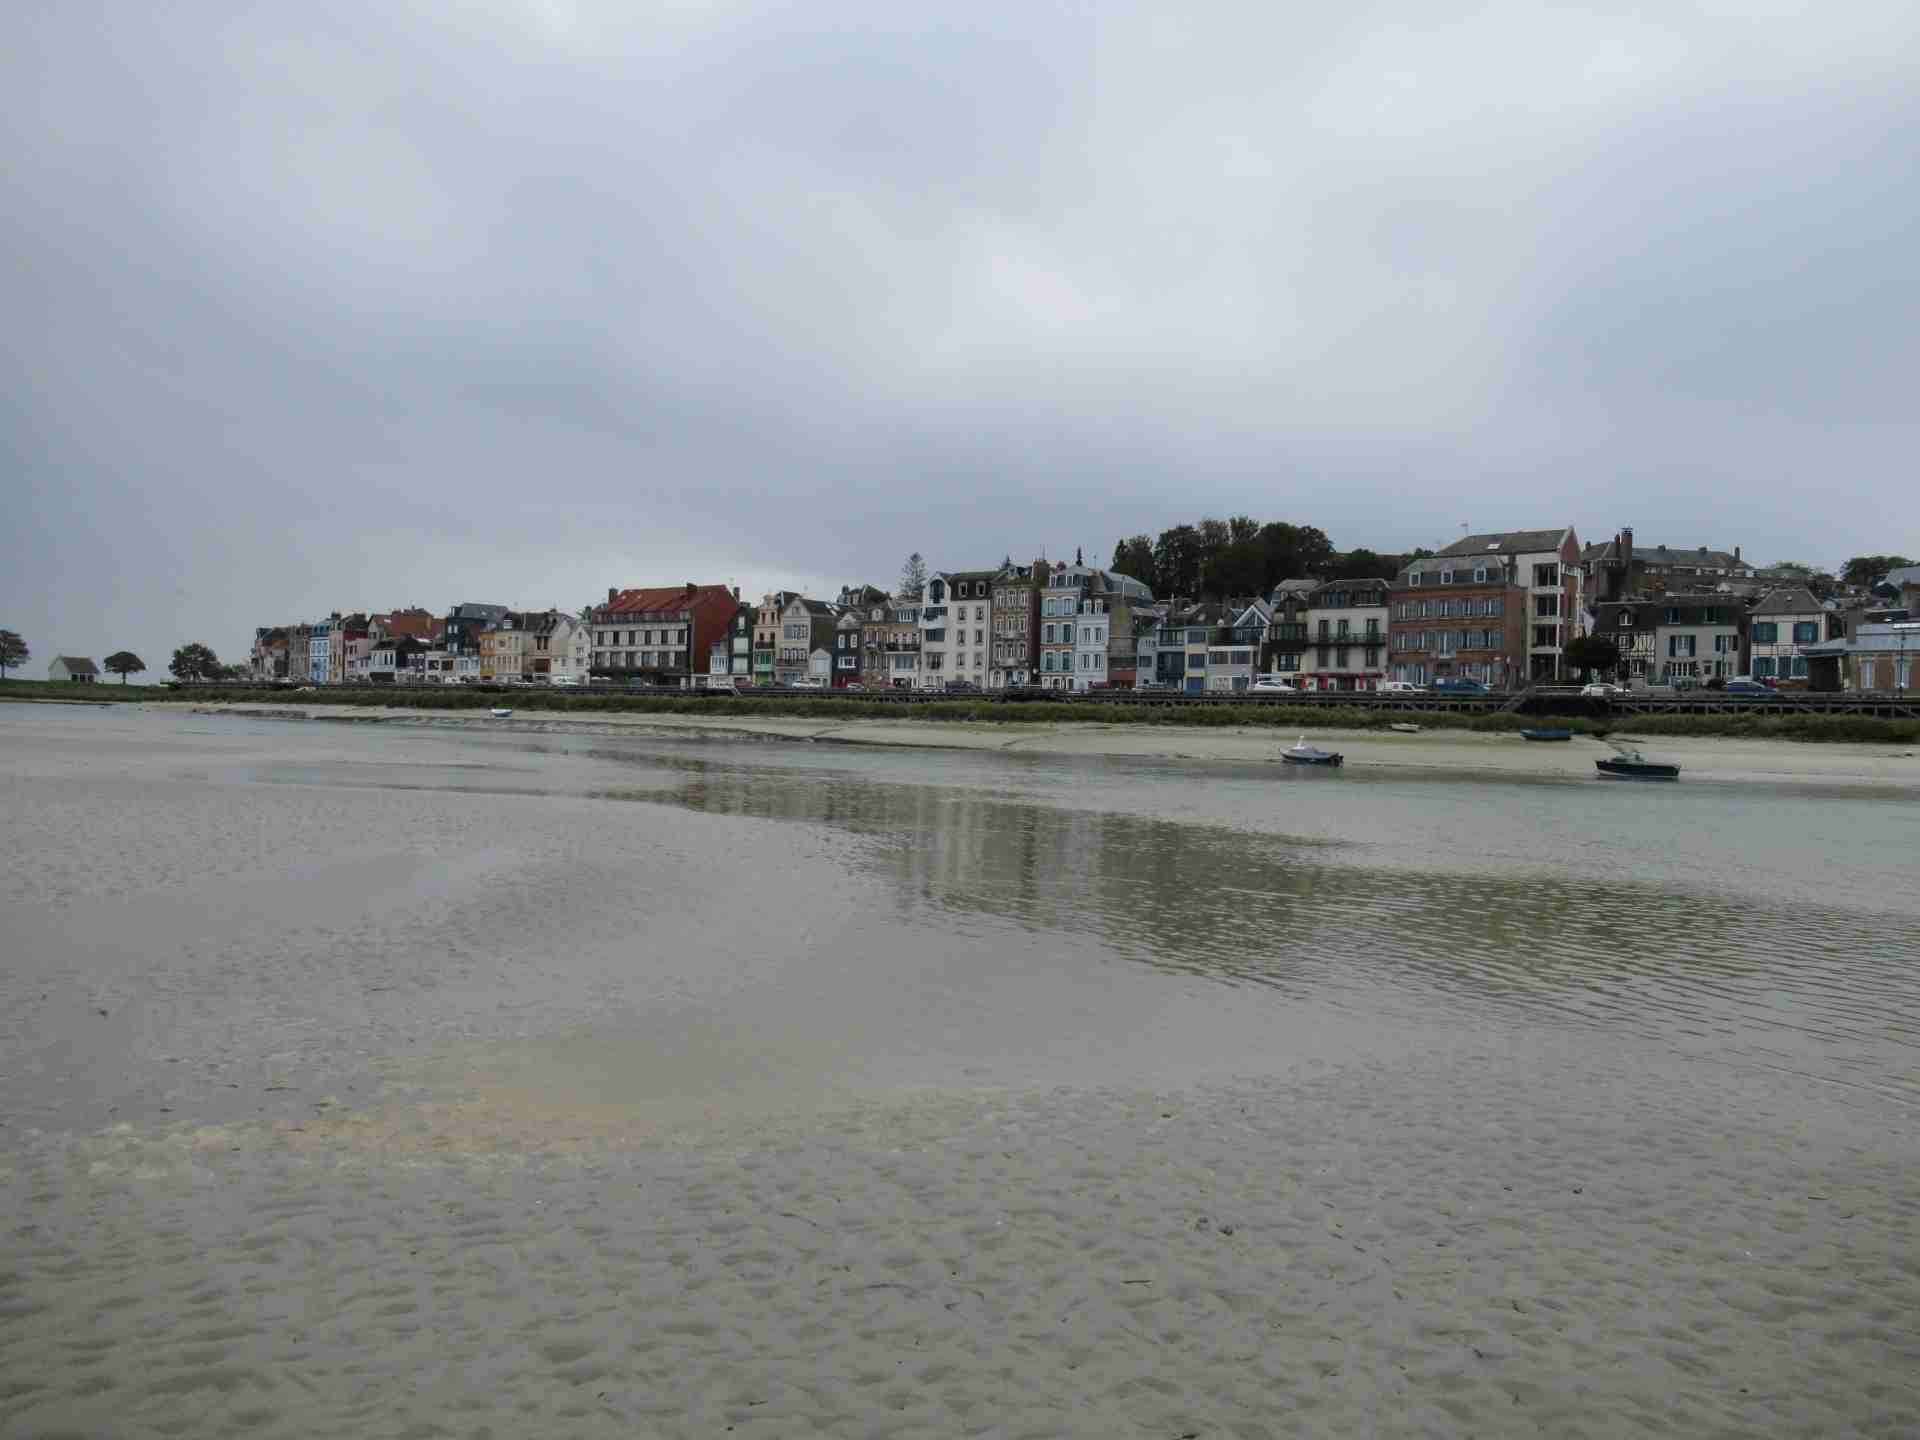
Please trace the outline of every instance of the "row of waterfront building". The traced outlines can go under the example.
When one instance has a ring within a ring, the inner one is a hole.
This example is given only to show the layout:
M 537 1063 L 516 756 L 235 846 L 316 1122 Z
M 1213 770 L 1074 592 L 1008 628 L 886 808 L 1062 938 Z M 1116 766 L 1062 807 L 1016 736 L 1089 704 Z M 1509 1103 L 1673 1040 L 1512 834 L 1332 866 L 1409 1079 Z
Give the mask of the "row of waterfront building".
M 1907 688 L 1920 604 L 1920 569 L 1892 574 L 1878 592 L 1827 600 L 1743 561 L 1739 551 L 1635 549 L 1631 529 L 1588 548 L 1567 528 L 1471 535 L 1389 577 L 1283 579 L 1266 594 L 1211 600 L 1156 596 L 1144 581 L 1082 562 L 1006 561 L 988 570 L 933 570 L 909 593 L 850 585 L 830 600 L 782 590 L 744 601 L 735 587 L 695 584 L 608 590 L 605 601 L 576 610 L 519 611 L 500 604 L 458 604 L 442 617 L 420 609 L 346 615 L 257 629 L 251 662 L 255 677 L 317 684 L 510 681 L 567 685 L 609 681 L 683 687 L 788 685 L 935 690 L 1146 688 L 1228 694 L 1275 675 L 1305 690 L 1371 690 L 1390 680 L 1423 685 L 1455 678 L 1502 690 L 1575 678 L 1568 647 L 1587 634 L 1612 639 L 1621 657 L 1615 679 L 1687 686 L 1741 675 L 1826 688 Z

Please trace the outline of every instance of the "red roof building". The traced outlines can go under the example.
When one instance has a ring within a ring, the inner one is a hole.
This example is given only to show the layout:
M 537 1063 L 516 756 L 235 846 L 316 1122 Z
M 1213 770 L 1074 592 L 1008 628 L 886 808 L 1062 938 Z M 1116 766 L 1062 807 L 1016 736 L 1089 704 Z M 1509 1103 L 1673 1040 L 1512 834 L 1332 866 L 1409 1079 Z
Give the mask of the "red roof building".
M 689 688 L 696 684 L 696 663 L 703 674 L 713 644 L 724 637 L 738 604 L 738 592 L 723 585 L 699 585 L 689 582 L 677 587 L 609 589 L 606 603 L 592 610 L 592 674 L 597 678 L 638 681 Z

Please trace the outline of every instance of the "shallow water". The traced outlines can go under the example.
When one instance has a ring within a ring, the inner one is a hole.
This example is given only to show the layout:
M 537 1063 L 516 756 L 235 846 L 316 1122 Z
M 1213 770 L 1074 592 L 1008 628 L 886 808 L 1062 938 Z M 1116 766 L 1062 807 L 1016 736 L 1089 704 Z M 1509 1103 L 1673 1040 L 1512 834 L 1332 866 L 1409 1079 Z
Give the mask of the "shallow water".
M 1013 1386 L 995 1423 L 1046 1434 L 1316 1424 L 1381 1433 L 1761 1432 L 1788 1424 L 1895 1434 L 1920 1422 L 1914 1119 L 1920 1092 L 1920 807 L 1896 796 L 1728 786 L 1629 787 L 1426 773 L 1306 773 L 1270 766 L 260 720 L 1 708 L 0 1133 L 15 1224 L 0 1260 L 0 1359 L 28 1380 L 0 1393 L 3 1434 L 117 1423 L 158 1433 L 691 1433 L 731 1410 L 686 1367 L 722 1354 L 725 1386 L 791 1391 L 786 1409 L 734 1404 L 741 1433 L 866 1432 L 892 1413 L 933 1434 L 978 1430 L 979 1391 Z M 994 1268 L 975 1326 L 952 1326 L 971 1298 L 932 1299 L 915 1346 L 946 1349 L 935 1378 L 890 1391 L 903 1343 L 841 1279 L 883 1231 L 902 1272 Z M 987 1363 L 982 1332 L 1046 1302 L 1041 1277 L 1103 1311 L 1084 1376 L 1049 1349 Z M 1579 1317 L 1473 1381 L 1403 1324 L 1491 1335 L 1481 1303 L 1552 1304 Z M 1271 1248 L 1233 1261 L 1267 1277 L 1258 1297 L 1169 1245 L 1164 1215 L 1225 1203 Z M 636 1353 L 558 1333 L 627 1316 L 636 1294 L 693 1324 Z M 1143 1266 L 1177 1288 L 1178 1318 L 1137 1325 L 1111 1267 Z M 1354 1255 L 1332 1212 L 1402 1268 L 1405 1284 L 1336 1284 Z M 851 1216 L 842 1270 L 820 1270 L 820 1206 Z M 995 1204 L 1049 1218 L 1021 1241 L 996 1235 Z M 1152 1371 L 1168 1378 L 1114 1412 L 1104 1390 Z M 1250 1353 L 1278 1368 L 1251 1390 L 1222 1377 Z M 736 1259 L 704 1270 L 689 1226 Z M 1456 1262 L 1433 1269 L 1436 1206 Z M 875 1197 L 900 1184 L 922 1224 Z M 1326 1336 L 1353 1350 L 1333 1385 Z M 1323 1317 L 1318 1341 L 1274 1314 Z M 840 1377 L 808 1398 L 808 1370 Z

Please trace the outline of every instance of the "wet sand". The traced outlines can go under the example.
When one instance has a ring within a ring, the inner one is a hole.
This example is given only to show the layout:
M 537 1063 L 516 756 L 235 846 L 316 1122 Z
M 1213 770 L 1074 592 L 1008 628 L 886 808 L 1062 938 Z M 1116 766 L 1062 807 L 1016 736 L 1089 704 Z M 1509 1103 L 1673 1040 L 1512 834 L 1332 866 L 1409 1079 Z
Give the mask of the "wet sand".
M 804 717 L 578 716 L 530 711 L 503 720 L 470 713 L 387 708 L 291 707 L 204 706 L 191 707 L 197 713 L 236 713 L 288 718 L 288 713 L 323 723 L 378 721 L 520 730 L 530 733 L 654 732 L 913 748 L 1018 752 L 1036 755 L 1137 757 L 1234 764 L 1273 761 L 1295 735 L 1270 727 L 1192 727 L 1093 723 L 1045 724 L 854 720 L 825 724 Z M 1611 737 L 1652 757 L 1679 762 L 1688 781 L 1770 782 L 1884 786 L 1920 791 L 1920 747 L 1908 744 L 1810 743 L 1718 737 L 1635 737 L 1630 730 Z M 1418 734 L 1326 728 L 1307 731 L 1315 745 L 1341 751 L 1352 765 L 1580 779 L 1594 778 L 1594 760 L 1615 754 L 1615 746 L 1583 736 L 1564 743 L 1528 742 L 1518 735 L 1432 730 Z
M 1019 761 L 998 783 L 1029 793 L 1064 770 L 1067 808 L 985 794 L 993 756 L 927 756 L 928 767 L 979 766 L 920 794 L 887 752 L 579 742 L 558 733 L 251 722 L 177 714 L 0 719 L 0 941 L 0 1436 L 1412 1436 L 1912 1434 L 1920 1430 L 1920 1200 L 1913 1063 L 1912 904 L 1879 873 L 1788 890 L 1792 844 L 1720 865 L 1696 891 L 1681 873 L 1538 872 L 1505 858 L 1556 788 L 1500 783 L 1385 787 L 1354 833 L 1323 840 L 1109 814 L 1161 767 Z M 1341 989 L 1277 945 L 1271 973 L 1231 966 L 1285 931 L 1318 938 L 1310 906 L 1358 924 L 1375 891 L 1408 931 L 1366 987 Z M 1912 834 L 1905 800 L 1825 801 L 1801 786 L 1776 823 L 1825 847 L 1864 830 L 1856 868 Z M 1481 816 L 1475 845 L 1431 874 L 1363 835 L 1379 813 L 1410 827 L 1435 812 Z M 1672 788 L 1658 825 L 1734 851 L 1718 796 Z M 1136 965 L 1103 917 L 1151 922 L 1156 909 L 1185 934 L 1160 943 L 1191 970 Z M 1168 769 L 1201 814 L 1225 815 L 1224 749 Z M 1582 931 L 1581 903 L 1626 912 L 1618 928 Z M 1250 925 L 1232 913 L 1301 877 Z M 1514 869 L 1508 892 L 1475 886 L 1485 866 Z M 1415 956 L 1417 934 L 1440 926 L 1455 940 Z

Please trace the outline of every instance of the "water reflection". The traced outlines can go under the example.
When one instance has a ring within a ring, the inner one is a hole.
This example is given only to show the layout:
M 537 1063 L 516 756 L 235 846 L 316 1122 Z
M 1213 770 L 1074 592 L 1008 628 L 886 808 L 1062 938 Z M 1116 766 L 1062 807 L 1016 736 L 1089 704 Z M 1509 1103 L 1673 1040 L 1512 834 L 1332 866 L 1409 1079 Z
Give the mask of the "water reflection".
M 1684 873 L 1631 878 L 1546 869 L 1424 870 L 1362 843 L 1266 834 L 1109 811 L 1063 809 L 981 789 L 880 782 L 855 774 L 650 756 L 680 783 L 633 795 L 709 813 L 827 825 L 860 837 L 857 864 L 884 879 L 903 920 L 974 930 L 1091 935 L 1118 957 L 1168 972 L 1272 989 L 1371 1013 L 1419 1014 L 1442 1002 L 1471 1017 L 1518 1005 L 1535 1017 L 1595 1025 L 1723 1054 L 1729 1045 L 1789 1066 L 1813 1043 L 1832 1078 L 1912 1090 L 1912 1052 L 1920 1042 L 1920 985 L 1914 977 L 1914 917 L 1899 907 L 1878 913 L 1770 899 L 1763 877 L 1734 870 L 1744 884 L 1695 883 Z

